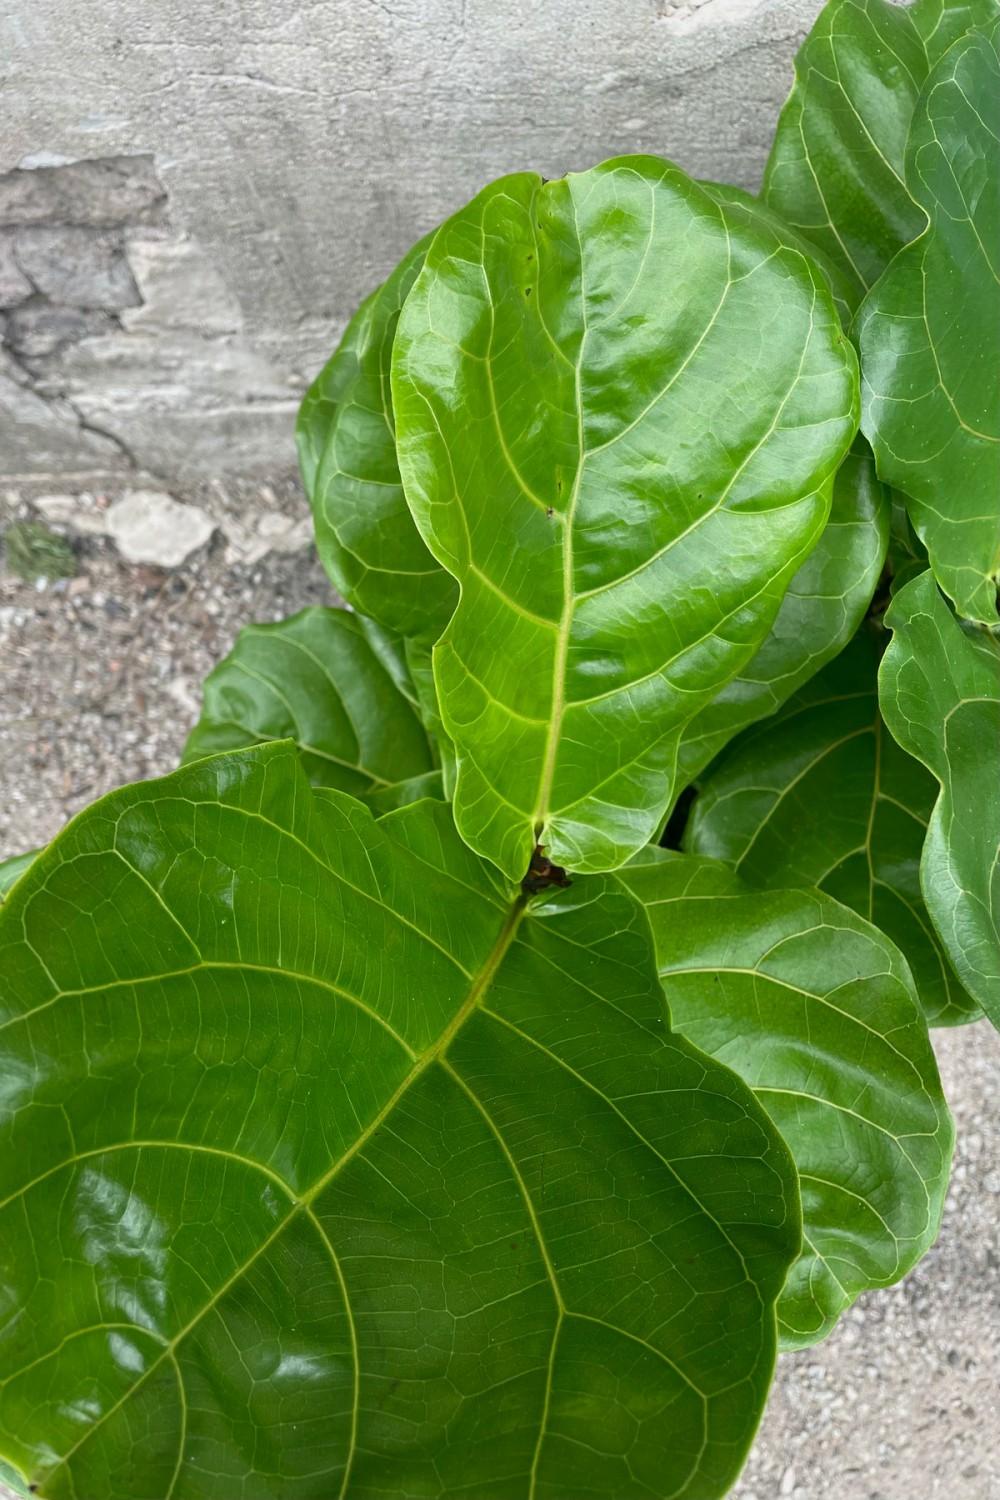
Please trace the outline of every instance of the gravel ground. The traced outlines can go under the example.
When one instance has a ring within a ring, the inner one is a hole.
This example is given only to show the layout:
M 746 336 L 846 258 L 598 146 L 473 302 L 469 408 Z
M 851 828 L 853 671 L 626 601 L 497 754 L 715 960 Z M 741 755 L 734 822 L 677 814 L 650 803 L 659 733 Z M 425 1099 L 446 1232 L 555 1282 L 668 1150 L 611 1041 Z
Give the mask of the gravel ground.
M 954 1177 L 940 1243 L 903 1286 L 864 1298 L 822 1347 L 783 1359 L 757 1448 L 734 1495 L 745 1500 L 1000 1500 L 1000 1036 L 983 1025 L 935 1036 L 959 1137 Z M 251 566 L 231 563 L 219 539 L 174 573 L 124 564 L 105 540 L 80 542 L 80 571 L 74 579 L 39 588 L 0 573 L 0 857 L 48 841 L 72 813 L 115 785 L 170 770 L 198 711 L 200 679 L 226 653 L 243 622 L 278 618 L 311 603 L 331 601 L 330 589 L 311 551 L 270 556 Z

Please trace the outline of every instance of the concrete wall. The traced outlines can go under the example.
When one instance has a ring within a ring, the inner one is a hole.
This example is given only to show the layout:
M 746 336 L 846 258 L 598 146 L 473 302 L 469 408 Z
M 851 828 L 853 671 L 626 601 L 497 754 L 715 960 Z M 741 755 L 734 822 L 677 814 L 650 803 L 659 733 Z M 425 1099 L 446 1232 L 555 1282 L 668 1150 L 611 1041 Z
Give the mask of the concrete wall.
M 0 332 L 0 477 L 19 482 L 150 473 L 181 490 L 214 475 L 277 476 L 292 463 L 290 432 L 298 398 L 359 301 L 413 241 L 492 177 L 526 167 L 552 177 L 618 152 L 647 150 L 669 155 L 693 173 L 756 186 L 777 112 L 790 86 L 792 53 L 820 7 L 815 0 L 252 0 L 9 0 L 0 17 Z

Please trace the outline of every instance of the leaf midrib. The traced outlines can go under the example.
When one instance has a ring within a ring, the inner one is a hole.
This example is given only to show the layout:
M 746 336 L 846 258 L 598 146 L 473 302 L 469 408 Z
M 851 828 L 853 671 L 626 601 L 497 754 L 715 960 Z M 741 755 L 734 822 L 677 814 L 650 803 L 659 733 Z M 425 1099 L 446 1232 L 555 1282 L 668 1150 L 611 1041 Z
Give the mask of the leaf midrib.
M 527 908 L 527 897 L 521 893 L 510 906 L 493 947 L 471 983 L 466 997 L 437 1040 L 421 1054 L 390 1097 L 355 1141 L 315 1183 L 298 1196 L 287 1213 L 247 1259 L 236 1268 L 218 1290 L 168 1342 L 138 1378 L 39 1479 L 37 1486 L 48 1482 L 97 1431 L 126 1404 L 166 1360 L 174 1360 L 174 1351 L 270 1248 L 301 1213 L 317 1227 L 330 1254 L 342 1291 L 349 1323 L 352 1318 L 340 1264 L 334 1248 L 312 1209 L 316 1200 L 385 1123 L 403 1097 L 433 1064 L 443 1059 L 456 1036 L 487 993 L 512 943 Z M 345 1471 L 345 1485 L 350 1467 L 350 1453 Z M 355 1361 L 355 1382 L 360 1375 Z M 355 1402 L 354 1421 L 358 1417 Z

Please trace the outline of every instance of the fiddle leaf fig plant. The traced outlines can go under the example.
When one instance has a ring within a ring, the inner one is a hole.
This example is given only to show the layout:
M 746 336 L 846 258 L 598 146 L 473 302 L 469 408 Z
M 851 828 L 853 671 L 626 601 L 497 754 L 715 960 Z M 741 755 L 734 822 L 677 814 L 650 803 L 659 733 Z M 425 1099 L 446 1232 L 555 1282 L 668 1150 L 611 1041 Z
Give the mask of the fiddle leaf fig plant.
M 625 882 L 648 909 L 669 1012 L 680 1032 L 743 1076 L 778 1126 L 795 1159 L 802 1193 L 803 1242 L 778 1303 L 779 1334 L 784 1348 L 804 1347 L 829 1333 L 840 1313 L 864 1290 L 894 1282 L 915 1263 L 938 1235 L 953 1137 L 928 1036 L 903 956 L 885 935 L 815 889 L 752 891 L 725 864 L 651 848 L 625 872 Z M 712 1005 L 705 1005 L 705 976 L 713 983 Z
M 391 362 L 397 445 L 406 499 L 428 548 L 461 585 L 458 605 L 434 651 L 434 673 L 445 727 L 457 751 L 454 815 L 462 837 L 514 879 L 524 872 L 535 843 L 580 872 L 617 867 L 652 836 L 673 795 L 678 740 L 684 723 L 747 662 L 768 631 L 788 582 L 829 519 L 831 480 L 856 431 L 856 364 L 823 276 L 767 229 L 735 216 L 675 168 L 653 158 L 629 158 L 546 184 L 528 173 L 495 183 L 439 230 L 400 315 Z M 707 553 L 716 557 L 711 590 L 695 582 Z
M 781 712 L 734 742 L 703 778 L 684 835 L 684 849 L 726 861 L 746 884 L 760 888 L 814 887 L 827 892 L 882 929 L 905 951 L 929 1025 L 947 1025 L 977 1019 L 981 1011 L 957 978 L 927 910 L 921 888 L 920 864 L 939 787 L 930 771 L 896 742 L 881 715 L 877 687 L 880 639 L 876 628 L 867 623 L 850 647 L 792 698 Z M 892 646 L 886 671 L 897 658 L 898 645 Z M 897 725 L 899 742 L 906 743 L 905 725 Z
M 905 1276 L 936 1238 L 945 1200 L 953 1136 L 928 1027 L 1000 1019 L 1000 642 L 990 441 L 996 368 L 984 346 L 996 197 L 989 124 L 997 53 L 994 0 L 831 0 L 804 46 L 759 197 L 693 178 L 660 157 L 621 157 L 551 182 L 525 172 L 496 181 L 418 243 L 363 305 L 303 401 L 297 441 L 320 554 L 339 598 L 275 624 L 248 624 L 211 676 L 177 771 L 102 798 L 49 845 L 0 864 L 0 1472 L 49 1500 L 719 1500 L 735 1482 L 764 1408 L 777 1354 L 824 1338 L 858 1296 Z
M 964 617 L 988 625 L 998 625 L 997 576 L 1000 571 L 1000 369 L 995 333 L 1000 323 L 1000 134 L 995 123 L 1000 92 L 1000 13 L 992 23 L 958 40 L 932 71 L 913 118 L 907 154 L 907 183 L 927 216 L 926 229 L 895 257 L 860 309 L 857 337 L 865 362 L 864 432 L 873 446 L 881 474 L 910 497 L 910 513 L 938 583 Z M 978 322 L 987 337 L 970 340 L 968 331 Z

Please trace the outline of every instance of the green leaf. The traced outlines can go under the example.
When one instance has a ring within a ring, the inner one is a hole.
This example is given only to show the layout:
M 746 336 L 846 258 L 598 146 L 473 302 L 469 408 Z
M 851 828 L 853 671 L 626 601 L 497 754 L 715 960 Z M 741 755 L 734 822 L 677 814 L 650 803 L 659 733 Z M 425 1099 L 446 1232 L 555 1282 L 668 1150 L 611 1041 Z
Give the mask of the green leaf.
M 38 860 L 0 913 L 6 1127 L 0 1162 L 4 1255 L 0 1450 L 54 1500 L 319 1500 L 426 1495 L 524 1500 L 723 1495 L 742 1463 L 773 1369 L 776 1300 L 800 1242 L 796 1181 L 785 1147 L 744 1083 L 668 1030 L 644 912 L 614 878 L 583 879 L 536 904 L 509 893 L 456 835 L 447 806 L 424 801 L 378 821 L 344 793 L 310 790 L 291 745 L 204 759 L 163 780 L 118 791 L 76 819 Z
M 687 726 L 680 746 L 678 788 L 691 782 L 739 731 L 776 711 L 784 701 L 846 645 L 860 624 L 876 587 L 886 557 L 889 515 L 889 494 L 876 478 L 873 456 L 860 434 L 834 477 L 830 518 L 820 538 L 790 583 L 772 627 L 755 656 Z M 749 222 L 764 220 L 779 242 L 811 256 L 823 272 L 844 325 L 850 324 L 852 291 L 839 267 L 811 242 L 796 233 L 760 200 L 732 186 L 703 183 L 710 194 Z
M 434 770 L 373 791 L 365 797 L 364 801 L 376 817 L 407 806 L 414 802 L 427 798 L 448 801 L 441 770 Z
M 885 935 L 831 899 L 815 891 L 748 891 L 731 871 L 713 861 L 649 850 L 623 875 L 651 916 L 659 966 L 673 1024 L 692 1041 L 739 1072 L 759 1096 L 789 1145 L 801 1178 L 805 1245 L 778 1304 L 782 1347 L 801 1347 L 827 1335 L 840 1314 L 866 1289 L 893 1284 L 915 1265 L 937 1236 L 947 1185 L 953 1135 L 934 1056 L 906 963 Z
M 888 539 L 889 505 L 885 489 L 877 482 L 871 452 L 859 437 L 835 476 L 830 519 L 816 547 L 792 579 L 770 632 L 751 661 L 686 727 L 680 748 L 678 785 L 690 783 L 739 731 L 775 712 L 796 691 L 848 644 L 861 622 L 876 587 L 885 558 Z
M 432 552 L 461 582 L 461 601 L 433 656 L 444 723 L 457 752 L 456 814 L 463 837 L 513 879 L 522 875 L 537 840 L 558 863 L 580 871 L 616 867 L 650 837 L 671 799 L 679 735 L 684 723 L 748 661 L 770 627 L 788 582 L 823 530 L 829 501 L 825 486 L 855 435 L 855 369 L 827 288 L 812 264 L 741 213 L 733 215 L 671 164 L 634 156 L 550 183 L 526 173 L 495 182 L 437 232 L 400 317 L 393 353 L 393 391 L 400 465 L 409 505 Z
M 240 632 L 232 652 L 205 680 L 203 713 L 186 743 L 183 759 L 188 761 L 221 751 L 239 749 L 276 740 L 291 739 L 297 744 L 311 782 L 362 796 L 433 771 L 432 750 L 415 705 L 401 693 L 385 662 L 383 640 L 376 655 L 366 623 L 343 610 L 312 607 L 276 624 L 250 625 Z
M 385 283 L 362 304 L 329 362 L 311 386 L 301 406 L 297 429 L 300 466 L 312 508 L 319 556 L 337 590 L 350 605 L 398 635 L 436 639 L 453 611 L 457 592 L 454 582 L 427 551 L 407 508 L 399 476 L 389 384 L 391 350 L 399 312 L 425 257 L 427 239 L 412 249 Z
M 832 295 L 842 326 L 849 330 L 856 305 L 856 297 L 852 279 L 836 258 L 830 256 L 812 239 L 798 231 L 763 199 L 733 185 L 703 181 L 699 184 L 717 201 L 728 209 L 732 217 L 742 217 L 748 224 L 764 222 L 780 243 L 796 249 L 813 260 L 822 272 Z
M 32 863 L 40 851 L 36 849 L 9 857 L 5 860 L 0 861 L 0 903 L 6 898 L 15 883 Z
M 894 633 L 880 669 L 879 692 L 884 719 L 899 744 L 933 773 L 942 788 L 931 816 L 920 869 L 923 897 L 958 976 L 1000 1030 L 1000 741 L 1000 639 L 989 632 L 963 627 L 948 608 L 928 571 L 907 584 L 895 597 L 884 619 Z
M 796 83 L 780 117 L 761 190 L 766 203 L 813 242 L 849 279 L 851 305 L 856 305 L 900 249 L 922 231 L 925 220 L 903 176 L 908 131 L 918 95 L 932 66 L 961 32 L 998 14 L 997 0 L 922 0 L 905 7 L 886 0 L 831 0 L 821 12 L 796 59 Z
M 899 749 L 884 727 L 877 700 L 878 645 L 874 631 L 865 631 L 775 717 L 735 742 L 703 780 L 685 832 L 686 849 L 729 862 L 747 883 L 755 888 L 819 887 L 883 930 L 905 954 L 913 975 L 928 1023 L 946 1026 L 980 1018 L 981 1011 L 955 978 L 927 912 L 920 890 L 920 857 L 938 786 L 923 766 Z
M 21 1500 L 30 1500 L 30 1493 L 22 1477 L 11 1467 L 0 1460 L 0 1485 L 4 1486 Z
M 989 625 L 998 622 L 997 586 L 1000 575 L 1000 375 L 996 331 L 1000 326 L 1000 146 L 996 102 L 1000 94 L 1000 19 L 987 30 L 971 33 L 955 44 L 930 75 L 914 115 L 907 152 L 907 183 L 929 218 L 926 231 L 896 257 L 859 312 L 857 333 L 863 368 L 863 424 L 883 478 L 907 493 L 909 511 L 938 581 L 963 616 Z

